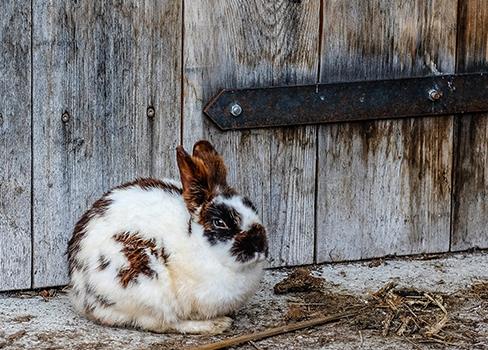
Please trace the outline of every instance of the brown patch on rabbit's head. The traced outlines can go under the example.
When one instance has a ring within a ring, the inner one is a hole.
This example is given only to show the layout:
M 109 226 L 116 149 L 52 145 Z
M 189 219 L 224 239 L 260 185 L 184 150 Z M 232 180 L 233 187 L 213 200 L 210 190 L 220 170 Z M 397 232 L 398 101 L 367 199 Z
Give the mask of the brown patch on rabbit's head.
M 196 142 L 193 148 L 193 157 L 201 159 L 208 169 L 209 182 L 214 186 L 219 186 L 221 191 L 226 191 L 231 190 L 227 183 L 227 169 L 224 162 L 223 158 L 207 140 L 201 140 Z
M 193 148 L 193 154 L 189 155 L 182 146 L 177 146 L 177 161 L 180 173 L 180 176 L 183 188 L 183 196 L 186 203 L 187 207 L 192 214 L 196 213 L 204 204 L 220 193 L 224 192 L 229 193 L 235 193 L 235 190 L 229 187 L 226 180 L 227 174 L 227 170 L 222 158 L 208 141 L 201 140 L 196 143 Z
M 232 260 L 240 265 L 245 263 L 260 262 L 266 258 L 268 253 L 268 245 L 266 231 L 264 227 L 261 223 L 257 214 L 255 208 L 247 198 L 237 195 L 232 195 L 228 196 L 220 194 L 213 198 L 210 202 L 205 203 L 200 212 L 199 222 L 203 227 L 203 234 L 207 239 L 211 246 L 220 247 L 225 247 L 226 255 L 232 258 Z
M 215 246 L 226 245 L 226 249 L 215 250 L 220 252 L 225 251 L 221 256 L 228 255 L 234 262 L 243 263 L 254 261 L 262 261 L 268 252 L 266 232 L 258 217 L 256 209 L 249 199 L 238 194 L 227 182 L 227 170 L 222 157 L 209 142 L 201 140 L 193 146 L 193 153 L 191 157 L 180 145 L 177 149 L 177 157 L 181 180 L 183 187 L 183 196 L 187 206 L 194 220 L 203 226 L 203 233 L 210 245 Z

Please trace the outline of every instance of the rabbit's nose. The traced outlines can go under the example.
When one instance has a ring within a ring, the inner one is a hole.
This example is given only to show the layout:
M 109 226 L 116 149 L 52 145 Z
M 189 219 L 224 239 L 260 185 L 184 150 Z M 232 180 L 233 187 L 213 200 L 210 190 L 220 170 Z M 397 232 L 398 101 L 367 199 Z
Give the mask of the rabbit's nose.
M 262 251 L 262 247 L 260 243 L 255 241 L 252 242 L 252 247 L 255 252 L 260 252 Z
M 251 244 L 250 245 L 255 252 L 265 253 L 266 255 L 268 248 L 268 246 L 266 236 L 266 232 L 263 226 L 259 224 L 254 224 L 247 233 L 247 236 Z
M 263 239 L 262 237 L 258 237 L 258 238 L 253 240 L 251 245 L 254 251 L 258 253 L 263 253 L 267 258 L 268 252 L 268 246 L 265 238 Z

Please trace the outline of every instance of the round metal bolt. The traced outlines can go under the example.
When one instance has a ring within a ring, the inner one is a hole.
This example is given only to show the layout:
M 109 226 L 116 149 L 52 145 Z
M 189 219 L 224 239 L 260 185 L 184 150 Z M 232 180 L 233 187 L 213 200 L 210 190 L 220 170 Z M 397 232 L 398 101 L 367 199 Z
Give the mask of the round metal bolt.
M 440 99 L 442 96 L 442 92 L 434 88 L 432 90 L 431 88 L 428 92 L 429 99 L 432 101 L 436 101 Z
M 230 111 L 231 114 L 236 117 L 240 115 L 242 112 L 242 107 L 238 104 L 236 103 L 231 106 Z
M 62 115 L 61 119 L 63 123 L 65 123 L 69 122 L 70 118 L 70 116 L 68 112 L 66 110 Z
M 152 118 L 155 116 L 155 111 L 154 107 L 150 106 L 147 109 L 147 117 Z

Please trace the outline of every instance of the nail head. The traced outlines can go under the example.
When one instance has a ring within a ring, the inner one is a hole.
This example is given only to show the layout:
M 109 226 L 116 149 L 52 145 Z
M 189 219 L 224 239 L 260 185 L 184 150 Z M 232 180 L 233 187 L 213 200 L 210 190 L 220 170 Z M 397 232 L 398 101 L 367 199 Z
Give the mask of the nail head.
M 442 92 L 434 88 L 432 89 L 430 89 L 428 93 L 429 98 L 431 101 L 435 101 L 439 100 L 442 96 Z
M 62 115 L 61 120 L 62 118 L 62 122 L 66 123 L 70 120 L 70 116 L 68 112 L 66 110 Z
M 155 111 L 154 107 L 150 106 L 147 109 L 147 117 L 152 118 L 155 116 Z
M 236 103 L 231 106 L 230 111 L 231 114 L 236 117 L 240 115 L 242 112 L 242 107 L 238 104 Z

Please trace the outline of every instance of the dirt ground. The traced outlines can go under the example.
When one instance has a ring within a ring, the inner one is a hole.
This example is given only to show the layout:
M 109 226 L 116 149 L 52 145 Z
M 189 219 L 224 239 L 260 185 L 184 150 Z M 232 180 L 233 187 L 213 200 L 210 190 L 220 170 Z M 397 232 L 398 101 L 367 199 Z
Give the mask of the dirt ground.
M 337 322 L 287 333 L 233 347 L 232 349 L 291 349 L 469 349 L 488 349 L 488 251 L 410 258 L 384 259 L 362 262 L 333 264 L 274 270 L 268 270 L 259 292 L 250 302 L 233 316 L 234 322 L 232 329 L 219 336 L 162 335 L 134 330 L 110 328 L 96 325 L 76 315 L 62 290 L 49 290 L 0 294 L 0 349 L 189 349 L 231 337 L 282 325 L 295 323 L 326 315 L 349 313 L 354 314 Z

